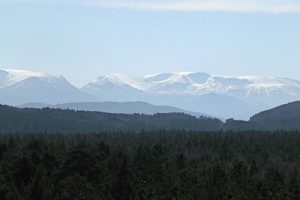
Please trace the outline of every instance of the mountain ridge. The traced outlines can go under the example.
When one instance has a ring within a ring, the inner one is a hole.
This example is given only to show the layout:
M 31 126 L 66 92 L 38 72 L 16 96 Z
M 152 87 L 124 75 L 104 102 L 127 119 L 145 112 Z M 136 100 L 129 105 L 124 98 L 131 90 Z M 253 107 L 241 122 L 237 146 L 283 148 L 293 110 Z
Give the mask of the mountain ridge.
M 228 131 L 239 131 L 243 130 L 244 131 L 248 130 L 271 131 L 277 131 L 281 130 L 290 131 L 300 131 L 300 101 L 295 101 L 275 107 L 271 109 L 266 110 L 254 115 L 247 121 L 228 119 L 224 125 L 223 130 Z
M 217 116 L 224 119 L 231 118 L 247 120 L 253 115 L 263 110 L 269 109 L 285 103 L 295 101 L 300 99 L 300 81 L 284 78 L 280 78 L 256 76 L 241 76 L 237 77 L 229 76 L 217 76 L 206 73 L 199 72 L 161 73 L 150 75 L 134 76 L 118 74 L 102 76 L 80 88 L 76 87 L 69 82 L 62 76 L 54 76 L 39 72 L 33 72 L 22 70 L 0 70 L 0 103 L 12 105 L 21 105 L 30 102 L 39 102 L 47 104 L 59 104 L 71 102 L 95 102 L 114 101 L 118 102 L 141 101 L 156 105 L 166 105 L 176 107 L 198 113 L 206 113 L 213 116 Z
M 137 100 L 145 101 L 156 104 L 167 104 L 189 110 L 197 107 L 197 112 L 207 113 L 225 118 L 249 119 L 250 116 L 261 111 L 292 101 L 300 99 L 300 81 L 284 78 L 255 76 L 242 76 L 238 77 L 228 76 L 215 76 L 207 73 L 195 72 L 182 72 L 180 73 L 161 73 L 153 75 L 137 76 L 132 76 L 116 74 L 101 76 L 96 80 L 82 87 L 83 91 L 100 97 L 106 100 L 136 101 Z M 218 113 L 214 109 L 223 103 L 222 97 L 226 98 L 229 103 L 227 103 L 228 110 L 223 107 L 219 108 Z M 199 109 L 199 101 L 206 105 Z M 238 112 L 234 106 L 241 108 Z M 211 101 L 212 95 L 217 96 Z
M 210 116 L 206 114 L 189 111 L 181 109 L 176 107 L 163 105 L 153 105 L 146 102 L 139 101 L 135 102 L 78 102 L 59 104 L 53 105 L 49 104 L 35 103 L 28 103 L 17 107 L 24 108 L 52 108 L 69 109 L 81 111 L 92 111 L 109 113 L 113 113 L 120 114 L 118 113 L 129 114 L 151 114 L 149 115 L 160 113 L 183 113 L 198 117 L 202 116 L 205 117 L 218 118 L 216 117 Z
M 80 90 L 69 82 L 62 76 L 55 76 L 39 72 L 35 72 L 23 70 L 9 69 L 0 70 L 0 97 L 1 95 L 0 103 L 5 104 L 14 105 L 18 105 L 30 102 L 56 103 L 62 103 L 71 101 L 75 99 L 79 101 L 85 101 L 94 100 L 99 99 Z
M 300 131 L 300 101 L 296 101 L 256 114 L 248 121 L 229 119 L 224 122 L 218 119 L 203 116 L 197 117 L 182 113 L 167 113 L 145 114 L 118 114 L 90 111 L 80 111 L 72 109 L 52 108 L 44 108 L 40 109 L 32 108 L 19 108 L 8 106 L 0 105 L 0 132 L 12 132 L 16 131 L 31 132 L 49 132 L 54 131 L 71 132 L 110 131 L 131 131 L 154 130 L 182 130 L 180 129 L 195 131 L 213 131 L 236 132 L 263 131 Z
M 215 119 L 204 117 L 196 117 L 182 113 L 159 113 L 152 115 L 130 114 L 116 114 L 99 112 L 81 111 L 46 108 L 39 109 L 31 108 L 18 108 L 4 105 L 0 105 L 0 133 L 13 133 L 17 132 L 30 133 L 92 133 L 105 131 L 108 132 L 112 131 L 125 132 L 160 130 L 192 130 L 215 131 L 221 129 L 222 123 L 219 119 Z

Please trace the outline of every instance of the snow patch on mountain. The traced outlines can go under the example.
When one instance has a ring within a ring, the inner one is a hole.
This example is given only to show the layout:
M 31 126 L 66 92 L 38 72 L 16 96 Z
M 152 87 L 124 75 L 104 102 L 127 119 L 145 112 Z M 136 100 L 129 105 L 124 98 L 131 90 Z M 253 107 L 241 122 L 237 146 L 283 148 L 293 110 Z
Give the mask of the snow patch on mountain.
M 148 92 L 160 94 L 177 94 L 202 95 L 212 93 L 222 94 L 227 93 L 234 95 L 234 93 L 239 92 L 246 96 L 249 96 L 254 94 L 270 96 L 275 92 L 279 91 L 293 95 L 299 96 L 300 92 L 300 85 L 299 81 L 282 78 L 277 78 L 253 76 L 233 77 L 219 76 L 215 76 L 205 73 L 199 73 L 186 72 L 182 73 L 164 73 L 152 75 L 141 76 L 113 75 L 108 75 L 101 77 L 84 87 L 83 90 L 95 90 L 97 88 L 105 89 L 105 85 L 112 84 L 116 87 L 130 88 L 144 92 Z
M 36 77 L 40 78 L 49 76 L 49 75 L 39 72 L 35 72 L 22 70 L 14 69 L 1 69 L 0 72 L 0 88 L 3 88 L 11 86 L 19 82 L 32 77 Z
M 31 102 L 56 103 L 61 103 L 73 101 L 85 101 L 96 100 L 97 98 L 93 97 L 93 95 L 86 93 L 80 90 L 68 82 L 65 78 L 61 76 L 57 76 L 49 75 L 44 73 L 13 69 L 4 69 L 0 71 L 0 103 L 3 104 L 16 105 Z
M 231 108 L 220 110 L 220 117 L 229 116 L 246 119 L 250 115 L 263 109 L 267 109 L 281 104 L 300 99 L 300 82 L 298 81 L 285 78 L 266 77 L 258 76 L 242 76 L 238 77 L 228 76 L 217 76 L 206 73 L 199 72 L 195 73 L 191 72 L 182 72 L 178 73 L 162 73 L 151 75 L 140 76 L 116 75 L 106 75 L 91 83 L 82 88 L 83 91 L 102 97 L 105 100 L 138 101 L 140 100 L 152 103 L 174 105 L 185 109 L 198 108 L 196 112 L 211 111 L 216 115 L 215 108 L 221 109 L 218 104 L 222 104 L 223 107 L 226 107 L 225 102 L 231 102 Z M 237 107 L 240 109 L 248 105 L 248 108 L 237 112 Z M 197 102 L 202 102 L 203 109 L 200 108 Z M 216 101 L 212 101 L 213 98 L 220 98 Z M 246 113 L 242 116 L 239 116 L 239 113 Z M 216 94 L 211 97 L 207 98 L 211 94 Z M 225 97 L 227 98 L 227 101 L 222 101 Z M 232 116 L 229 110 L 232 110 Z
M 94 81 L 79 89 L 74 86 L 63 77 L 49 75 L 44 73 L 13 69 L 4 69 L 0 71 L 0 103 L 15 105 L 31 102 L 38 102 L 52 104 L 75 102 L 102 101 L 116 101 L 120 102 L 137 101 L 142 101 L 159 105 L 166 105 L 179 107 L 183 109 L 201 113 L 206 113 L 223 118 L 227 118 L 231 117 L 239 119 L 245 119 L 258 112 L 292 101 L 300 100 L 300 81 L 284 78 L 267 77 L 257 76 L 242 76 L 238 77 L 228 76 L 218 76 L 200 72 L 161 73 L 152 75 L 136 76 L 117 74 L 107 75 L 101 76 Z

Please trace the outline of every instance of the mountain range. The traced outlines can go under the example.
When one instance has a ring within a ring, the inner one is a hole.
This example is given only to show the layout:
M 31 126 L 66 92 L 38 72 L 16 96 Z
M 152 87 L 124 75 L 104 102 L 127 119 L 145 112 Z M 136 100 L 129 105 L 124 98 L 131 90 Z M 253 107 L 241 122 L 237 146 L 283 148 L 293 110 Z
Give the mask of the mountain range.
M 128 131 L 161 130 L 179 130 L 202 131 L 223 131 L 227 132 L 231 131 L 235 132 L 248 131 L 276 131 L 280 130 L 291 131 L 300 131 L 300 100 L 274 108 L 257 114 L 251 117 L 249 121 L 228 119 L 225 123 L 218 119 L 203 116 L 197 117 L 181 113 L 158 113 L 149 115 L 141 114 L 122 114 L 85 111 L 79 111 L 67 109 L 41 108 L 43 109 L 29 108 L 19 108 L 2 105 L 0 105 L 0 132 L 4 133 L 9 132 L 24 132 L 28 133 L 45 132 L 63 132 L 82 133 L 106 131 L 120 131 L 124 132 Z
M 216 131 L 221 129 L 223 122 L 218 119 L 216 119 L 205 117 L 197 117 L 181 113 L 158 113 L 153 115 L 135 114 L 123 114 L 83 111 L 78 111 L 67 109 L 61 109 L 45 108 L 41 109 L 31 108 L 18 108 L 4 105 L 0 105 L 0 133 L 13 133 L 15 132 L 30 133 L 94 133 L 104 131 L 123 132 L 127 132 L 159 130 L 189 130 Z
M 12 105 L 20 105 L 34 102 L 38 103 L 55 105 L 73 102 L 77 103 L 110 101 L 115 102 L 132 102 L 141 101 L 156 105 L 166 105 L 197 113 L 206 113 L 210 115 L 225 119 L 231 118 L 247 120 L 253 115 L 261 111 L 286 103 L 298 100 L 300 99 L 300 81 L 284 78 L 252 76 L 235 77 L 221 76 L 216 76 L 205 73 L 193 73 L 189 72 L 175 73 L 162 73 L 153 75 L 137 76 L 132 76 L 116 74 L 102 76 L 80 88 L 75 87 L 64 78 L 50 75 L 44 73 L 19 70 L 4 69 L 0 71 L 0 103 Z
M 151 115 L 159 113 L 182 113 L 198 117 L 203 116 L 210 117 L 214 117 L 201 113 L 188 111 L 174 107 L 170 106 L 158 106 L 143 102 L 92 102 L 66 103 L 53 105 L 49 104 L 34 103 L 30 103 L 19 106 L 21 108 L 52 108 L 67 109 L 79 111 L 91 111 L 111 113 L 136 114 L 144 114 Z

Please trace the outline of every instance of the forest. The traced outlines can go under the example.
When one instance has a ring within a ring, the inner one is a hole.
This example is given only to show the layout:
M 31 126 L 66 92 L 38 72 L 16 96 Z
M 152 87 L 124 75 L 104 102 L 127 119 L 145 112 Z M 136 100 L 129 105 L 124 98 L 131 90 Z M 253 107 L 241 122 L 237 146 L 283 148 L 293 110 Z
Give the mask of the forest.
M 131 131 L 156 130 L 160 129 L 169 130 L 176 129 L 214 131 L 222 129 L 223 124 L 222 120 L 205 117 L 196 117 L 182 113 L 158 113 L 153 115 L 137 114 L 118 114 L 98 112 L 79 111 L 71 110 L 45 108 L 41 109 L 25 108 L 20 108 L 4 105 L 0 105 L 0 132 L 3 133 L 20 132 L 35 133 L 39 132 L 60 133 L 85 133 L 107 131 L 112 132 L 127 131 Z
M 236 133 L 230 132 L 210 132 L 200 131 L 166 130 L 144 131 L 138 132 L 99 132 L 83 134 L 77 133 L 6 133 L 0 134 L 0 200 L 97 200 L 101 199 L 114 200 L 160 199 L 165 200 L 181 199 L 202 200 L 300 200 L 300 132 L 286 132 L 282 131 L 272 132 L 249 131 Z
M 197 117 L 182 113 L 158 113 L 150 115 L 144 114 L 133 114 L 111 113 L 85 111 L 66 109 L 42 108 L 44 109 L 26 108 L 21 108 L 4 105 L 0 105 L 0 133 L 24 132 L 29 133 L 35 133 L 39 132 L 50 133 L 82 133 L 101 132 L 105 131 L 110 132 L 121 132 L 128 131 L 132 132 L 151 131 L 155 131 L 160 129 L 167 130 L 208 131 L 240 132 L 249 131 L 275 131 L 282 130 L 289 131 L 300 130 L 300 102 L 298 101 L 277 107 L 273 109 L 261 112 L 253 116 L 247 121 L 231 119 L 221 119 L 214 117 L 203 116 Z

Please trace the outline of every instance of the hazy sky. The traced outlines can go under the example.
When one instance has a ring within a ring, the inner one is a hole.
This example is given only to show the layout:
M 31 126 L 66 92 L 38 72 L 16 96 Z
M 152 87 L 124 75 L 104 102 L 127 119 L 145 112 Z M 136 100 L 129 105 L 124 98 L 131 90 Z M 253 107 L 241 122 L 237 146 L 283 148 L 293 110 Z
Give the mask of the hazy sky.
M 195 1 L 177 0 L 108 0 L 0 0 L 0 68 L 16 68 L 40 71 L 56 75 L 63 75 L 74 84 L 81 86 L 101 75 L 116 73 L 137 75 L 164 72 L 196 71 L 222 75 L 253 75 L 282 76 L 300 79 L 300 0 L 201 0 Z

